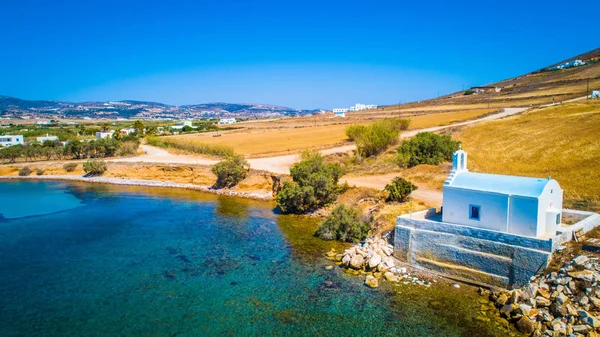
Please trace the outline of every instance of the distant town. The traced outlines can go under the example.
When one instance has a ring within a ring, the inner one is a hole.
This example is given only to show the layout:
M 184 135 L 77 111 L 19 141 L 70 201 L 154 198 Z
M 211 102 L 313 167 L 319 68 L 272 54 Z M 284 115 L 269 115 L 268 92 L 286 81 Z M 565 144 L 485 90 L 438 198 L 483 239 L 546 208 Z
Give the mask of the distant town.
M 272 118 L 288 116 L 299 116 L 323 112 L 321 109 L 303 110 L 268 104 L 247 104 L 213 103 L 177 106 L 154 102 L 132 101 L 84 102 L 76 103 L 72 102 L 41 100 L 25 100 L 0 95 L 0 118 L 7 119 L 114 119 L 118 120 L 135 119 L 177 120 L 192 119 L 252 118 Z

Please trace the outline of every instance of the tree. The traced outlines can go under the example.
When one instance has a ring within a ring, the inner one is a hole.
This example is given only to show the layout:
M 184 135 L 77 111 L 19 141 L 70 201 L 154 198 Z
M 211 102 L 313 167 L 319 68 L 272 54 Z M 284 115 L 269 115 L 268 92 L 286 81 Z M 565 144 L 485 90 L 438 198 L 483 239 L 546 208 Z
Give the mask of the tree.
M 290 213 L 299 214 L 314 210 L 335 201 L 341 190 L 337 183 L 344 172 L 339 164 L 331 164 L 325 163 L 324 159 L 319 152 L 304 152 L 302 155 L 302 161 L 293 165 L 289 172 L 294 182 L 285 182 L 277 198 L 278 207 L 285 213 Z
M 98 159 L 87 160 L 83 165 L 83 170 L 88 176 L 92 176 L 101 175 L 108 169 L 107 163 L 104 160 Z
M 144 129 L 145 129 L 144 123 L 140 120 L 136 120 L 134 123 L 134 127 L 136 134 L 141 135 L 145 134 L 144 133 Z
M 19 144 L 20 145 L 15 145 L 8 147 L 7 147 L 0 149 L 0 155 L 3 159 L 7 159 L 9 163 L 13 163 L 21 156 L 23 152 L 24 146 Z
M 357 210 L 353 208 L 348 208 L 341 204 L 336 206 L 332 212 L 319 226 L 315 233 L 316 236 L 329 240 L 338 240 L 357 243 L 366 238 L 370 229 L 369 221 L 363 221 L 359 219 L 359 215 Z
M 452 140 L 451 136 L 447 135 L 440 135 L 429 132 L 421 132 L 411 139 L 404 141 L 402 145 L 398 148 L 398 162 L 400 166 L 411 167 L 422 164 L 437 165 L 444 161 L 448 161 L 452 160 L 452 154 L 460 147 L 460 142 Z
M 64 151 L 67 156 L 72 156 L 76 158 L 76 159 L 80 159 L 83 152 L 83 147 L 82 143 L 78 140 L 71 140 L 66 143 Z
M 390 183 L 385 186 L 384 190 L 388 192 L 389 194 L 386 201 L 391 201 L 402 202 L 406 201 L 406 199 L 410 194 L 411 192 L 419 188 L 411 182 L 401 177 L 396 177 Z
M 187 125 L 185 125 L 184 127 L 183 125 L 182 132 L 191 132 L 195 130 L 191 127 L 192 126 Z
M 217 177 L 214 187 L 217 188 L 231 188 L 237 185 L 241 181 L 246 178 L 250 164 L 239 155 L 233 155 L 213 166 L 211 170 Z
M 110 126 L 110 124 L 106 122 L 105 122 L 101 124 L 101 128 L 102 132 L 107 132 L 109 130 Z

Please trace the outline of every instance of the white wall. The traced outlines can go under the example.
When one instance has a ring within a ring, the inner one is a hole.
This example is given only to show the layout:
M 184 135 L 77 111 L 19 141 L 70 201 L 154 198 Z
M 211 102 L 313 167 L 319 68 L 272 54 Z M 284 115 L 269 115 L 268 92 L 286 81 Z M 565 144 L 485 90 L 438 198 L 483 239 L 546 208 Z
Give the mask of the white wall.
M 538 213 L 538 198 L 532 198 L 516 196 L 510 196 L 510 204 L 508 232 L 514 234 L 537 237 L 538 235 L 538 221 L 537 217 Z
M 538 229 L 538 236 L 545 234 L 546 220 L 546 211 L 550 208 L 554 208 L 561 212 L 562 212 L 562 207 L 563 191 L 555 180 L 551 180 L 545 187 L 542 193 L 539 198 L 538 217 L 538 221 L 537 225 Z
M 443 193 L 443 222 L 453 223 L 505 232 L 507 232 L 507 220 L 508 196 L 500 194 L 462 189 L 449 186 L 444 186 Z M 473 220 L 469 218 L 470 212 L 469 204 L 480 206 L 480 220 Z

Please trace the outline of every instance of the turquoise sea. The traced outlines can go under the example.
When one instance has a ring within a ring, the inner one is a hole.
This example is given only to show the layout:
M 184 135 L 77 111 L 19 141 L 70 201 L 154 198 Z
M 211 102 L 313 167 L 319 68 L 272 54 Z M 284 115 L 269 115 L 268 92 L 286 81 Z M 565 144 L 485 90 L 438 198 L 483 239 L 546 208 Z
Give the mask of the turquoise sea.
M 60 182 L 0 181 L 0 335 L 5 336 L 206 336 L 227 335 L 362 336 L 367 335 L 412 336 L 448 336 L 507 335 L 506 330 L 474 320 L 479 305 L 473 297 L 450 288 L 423 290 L 417 286 L 366 288 L 361 277 L 344 274 L 339 268 L 327 272 L 323 267 L 332 264 L 320 255 L 336 244 L 311 237 L 317 222 L 304 218 L 276 215 L 273 204 L 171 189 L 142 188 Z

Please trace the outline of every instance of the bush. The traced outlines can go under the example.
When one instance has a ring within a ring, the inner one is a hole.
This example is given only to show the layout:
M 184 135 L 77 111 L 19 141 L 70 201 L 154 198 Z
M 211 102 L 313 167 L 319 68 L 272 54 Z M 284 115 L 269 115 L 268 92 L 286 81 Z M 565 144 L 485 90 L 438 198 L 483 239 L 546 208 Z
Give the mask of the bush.
M 367 127 L 362 125 L 353 125 L 346 127 L 345 132 L 346 136 L 352 141 L 355 141 L 358 137 L 364 133 Z
M 385 186 L 384 190 L 390 193 L 387 198 L 387 202 L 388 201 L 404 202 L 411 192 L 411 186 L 413 191 L 419 188 L 411 182 L 401 177 L 396 177 L 390 183 Z
M 422 164 L 438 165 L 444 161 L 451 161 L 453 152 L 459 148 L 461 142 L 452 140 L 451 136 L 447 135 L 440 135 L 428 132 L 423 132 L 418 134 L 413 138 L 403 142 L 402 146 L 398 150 L 398 155 L 397 162 L 400 166 L 411 167 Z
M 407 129 L 410 121 L 405 119 L 394 118 L 375 122 L 368 126 L 350 126 L 346 128 L 346 135 L 352 140 L 356 141 L 357 150 L 360 155 L 364 157 L 367 157 L 379 154 L 386 150 L 388 147 L 397 143 L 400 132 Z
M 72 172 L 77 168 L 78 164 L 76 163 L 66 163 L 68 164 L 64 164 L 63 167 L 66 172 Z
M 132 156 L 136 154 L 140 144 L 138 140 L 129 140 L 121 143 L 121 144 L 116 152 L 117 156 Z
M 334 201 L 342 190 L 338 182 L 343 173 L 341 166 L 338 164 L 326 164 L 321 154 L 317 152 L 304 152 L 302 155 L 302 161 L 293 165 L 289 172 L 294 182 L 286 182 L 277 196 L 277 204 L 283 213 L 290 213 L 299 214 L 315 210 Z
M 39 175 L 37 176 L 43 175 L 43 174 L 45 170 L 41 168 L 38 168 L 36 171 L 36 175 Z
M 31 169 L 27 166 L 25 166 L 21 168 L 18 173 L 19 176 L 29 176 L 31 173 Z
M 315 233 L 315 235 L 324 239 L 333 240 L 338 240 L 357 243 L 366 238 L 370 229 L 369 223 L 365 221 L 360 221 L 357 210 L 353 208 L 347 208 L 343 205 L 338 205 L 332 212 L 319 226 Z
M 469 90 L 464 91 L 464 95 L 471 95 L 475 93 L 473 90 L 467 89 Z
M 218 163 L 212 167 L 212 172 L 217 176 L 217 180 L 214 186 L 216 188 L 231 188 L 237 185 L 241 181 L 246 178 L 249 167 L 249 163 L 240 156 L 238 155 L 234 155 Z
M 84 163 L 83 166 L 83 170 L 87 175 L 92 176 L 101 175 L 108 169 L 107 164 L 104 160 L 98 159 L 92 159 L 94 160 L 89 160 Z

